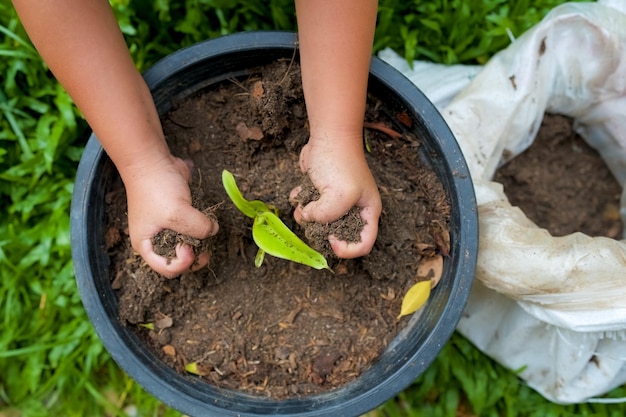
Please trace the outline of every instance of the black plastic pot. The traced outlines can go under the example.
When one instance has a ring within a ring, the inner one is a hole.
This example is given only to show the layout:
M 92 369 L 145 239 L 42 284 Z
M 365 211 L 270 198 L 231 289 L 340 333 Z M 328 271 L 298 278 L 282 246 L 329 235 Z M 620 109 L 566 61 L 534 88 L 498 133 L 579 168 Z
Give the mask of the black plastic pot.
M 411 130 L 422 140 L 421 155 L 434 168 L 447 191 L 451 205 L 452 219 L 450 226 L 451 252 L 445 260 L 443 277 L 421 314 L 412 318 L 406 328 L 391 343 L 376 364 L 354 381 L 337 390 L 321 394 L 278 401 L 214 387 L 198 378 L 179 374 L 162 362 L 146 348 L 136 335 L 119 321 L 117 301 L 109 280 L 109 260 L 103 249 L 106 222 L 105 213 L 104 191 L 109 183 L 119 176 L 95 137 L 90 138 L 79 165 L 71 210 L 71 238 L 74 266 L 80 295 L 89 317 L 106 348 L 117 363 L 144 388 L 166 404 L 191 416 L 359 416 L 393 397 L 414 381 L 432 362 L 454 331 L 468 297 L 474 274 L 478 244 L 476 201 L 469 172 L 458 144 L 441 116 L 429 100 L 399 72 L 376 57 L 371 62 L 370 90 L 395 111 L 405 110 L 416 120 Z M 207 41 L 179 51 L 163 59 L 145 74 L 159 112 L 164 113 L 177 101 L 206 86 L 228 79 L 249 74 L 249 70 L 277 59 L 293 56 L 298 40 L 292 32 L 247 32 Z

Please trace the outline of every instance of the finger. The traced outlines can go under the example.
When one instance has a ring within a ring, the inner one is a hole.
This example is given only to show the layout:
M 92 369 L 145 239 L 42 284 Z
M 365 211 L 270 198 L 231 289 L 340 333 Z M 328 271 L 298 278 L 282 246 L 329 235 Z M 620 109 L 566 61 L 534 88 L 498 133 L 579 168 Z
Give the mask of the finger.
M 210 252 L 206 251 L 196 255 L 196 259 L 195 261 L 191 266 L 190 270 L 195 272 L 201 269 L 209 264 L 211 256 Z
M 333 236 L 329 236 L 329 241 L 333 250 L 333 251 L 338 258 L 347 259 L 357 258 L 369 254 L 372 248 L 367 246 L 362 242 L 349 242 L 342 240 L 338 240 Z
M 289 197 L 289 202 L 293 205 L 295 205 L 294 213 L 293 214 L 294 218 L 298 224 L 302 224 L 303 221 L 302 216 L 302 211 L 303 207 L 300 203 L 296 201 L 297 196 L 299 195 L 302 190 L 302 186 L 300 185 L 291 190 Z
M 308 170 L 308 165 L 307 161 L 309 157 L 310 146 L 307 143 L 302 149 L 300 153 L 299 160 L 299 166 L 302 173 L 306 173 Z
M 189 270 L 193 263 L 195 258 L 193 250 L 189 245 L 181 244 L 177 245 L 176 250 L 176 257 L 169 259 L 154 253 L 152 244 L 150 240 L 143 240 L 139 253 L 149 266 L 156 272 L 168 278 L 173 278 Z
M 360 212 L 365 224 L 360 234 L 361 242 L 349 242 L 337 239 L 335 236 L 329 236 L 329 242 L 333 250 L 338 257 L 348 259 L 364 256 L 370 253 L 375 243 L 378 233 L 378 223 L 379 215 L 376 211 L 369 208 L 365 208 Z
M 301 214 L 304 221 L 312 222 L 313 221 L 320 223 L 328 223 L 337 220 L 346 214 L 354 204 L 356 202 L 346 197 L 336 196 L 330 192 L 324 192 L 318 200 L 311 202 L 302 208 Z
M 302 207 L 303 206 L 299 205 L 294 209 L 294 211 L 293 215 L 295 220 L 298 224 L 302 224 L 303 221 L 302 216 Z
M 167 225 L 166 228 L 176 231 L 178 233 L 199 239 L 203 239 L 216 234 L 219 230 L 219 225 L 216 220 L 208 217 L 203 213 L 191 206 L 183 206 L 180 213 L 176 217 L 176 218 Z
M 296 199 L 299 194 L 302 190 L 302 186 L 300 185 L 291 190 L 290 194 L 289 195 L 289 202 L 292 204 L 296 203 Z
M 188 183 L 191 182 L 194 171 L 195 173 L 195 168 L 192 160 L 188 159 L 175 158 L 174 161 L 176 168 L 181 174 Z
M 348 242 L 344 240 L 338 240 L 334 235 L 329 236 L 329 242 L 335 254 L 340 258 L 349 259 L 364 256 L 370 253 L 375 243 L 377 232 L 377 226 L 367 227 L 366 225 L 361 234 L 361 242 Z

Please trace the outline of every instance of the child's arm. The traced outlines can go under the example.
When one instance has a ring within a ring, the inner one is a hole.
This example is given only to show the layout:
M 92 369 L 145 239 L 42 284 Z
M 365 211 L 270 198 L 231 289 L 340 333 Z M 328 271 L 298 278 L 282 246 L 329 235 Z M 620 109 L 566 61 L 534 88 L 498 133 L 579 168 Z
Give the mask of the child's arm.
M 330 238 L 334 252 L 340 257 L 349 258 L 361 256 L 370 252 L 376 239 L 381 208 L 380 195 L 364 156 L 363 127 L 369 69 L 376 20 L 377 0 L 296 0 L 296 4 L 303 83 L 310 128 L 310 137 L 300 156 L 300 164 L 321 194 L 320 200 L 296 209 L 295 215 L 297 220 L 325 222 L 334 221 L 346 213 L 355 205 L 361 208 L 361 216 L 367 223 L 362 233 L 360 243 L 349 243 Z
M 162 229 L 170 229 L 199 239 L 217 233 L 218 226 L 210 221 L 200 212 L 192 207 L 189 186 L 189 169 L 183 161 L 172 156 L 165 141 L 159 119 L 148 88 L 133 63 L 118 25 L 107 0 L 13 0 L 14 5 L 31 39 L 55 76 L 68 92 L 82 113 L 116 166 L 126 187 L 128 202 L 129 229 L 132 245 L 153 269 L 166 276 L 175 276 L 188 269 L 195 259 L 190 246 L 177 247 L 177 258 L 169 262 L 153 252 L 151 238 Z M 197 267 L 208 263 L 208 254 L 199 255 Z

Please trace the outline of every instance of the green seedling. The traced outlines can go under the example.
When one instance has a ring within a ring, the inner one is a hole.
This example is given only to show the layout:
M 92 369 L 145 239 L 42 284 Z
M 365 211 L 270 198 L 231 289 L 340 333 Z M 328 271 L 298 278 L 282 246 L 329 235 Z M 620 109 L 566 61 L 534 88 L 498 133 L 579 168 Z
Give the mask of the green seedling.
M 223 185 L 229 197 L 237 208 L 245 215 L 254 219 L 252 230 L 253 239 L 259 248 L 255 260 L 255 265 L 260 268 L 266 253 L 279 258 L 306 265 L 319 270 L 324 269 L 330 269 L 324 256 L 306 244 L 281 221 L 277 214 L 277 209 L 259 200 L 253 200 L 249 201 L 245 199 L 238 188 L 233 175 L 227 170 L 223 170 L 222 175 Z

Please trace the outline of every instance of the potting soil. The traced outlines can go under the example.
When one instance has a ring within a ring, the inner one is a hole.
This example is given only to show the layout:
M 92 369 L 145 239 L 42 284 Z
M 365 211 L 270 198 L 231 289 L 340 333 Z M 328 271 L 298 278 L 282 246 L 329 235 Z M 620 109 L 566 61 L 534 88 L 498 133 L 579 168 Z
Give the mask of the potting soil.
M 573 129 L 571 119 L 564 116 L 553 114 L 546 114 L 536 138 L 529 148 L 496 171 L 493 180 L 502 184 L 511 204 L 520 207 L 527 216 L 540 227 L 547 229 L 553 236 L 563 236 L 580 231 L 590 236 L 603 236 L 619 240 L 622 235 L 622 227 L 619 210 L 622 188 L 597 152 L 586 143 Z
M 442 183 L 419 155 L 421 139 L 401 130 L 414 122 L 404 113 L 387 112 L 384 102 L 372 96 L 368 98 L 365 138 L 367 160 L 379 187 L 383 205 L 378 238 L 371 255 L 353 260 L 328 259 L 333 272 L 319 271 L 267 255 L 261 268 L 253 266 L 257 248 L 251 237 L 251 220 L 238 211 L 228 198 L 220 183 L 223 168 L 232 172 L 245 198 L 261 200 L 276 207 L 285 223 L 301 237 L 305 233 L 293 220 L 293 208 L 287 199 L 291 190 L 305 181 L 298 164 L 299 151 L 309 138 L 298 63 L 282 60 L 245 79 L 232 80 L 206 89 L 175 105 L 162 119 L 164 131 L 174 155 L 193 161 L 195 169 L 192 190 L 196 206 L 217 217 L 221 231 L 207 242 L 212 255 L 208 268 L 168 280 L 153 272 L 131 248 L 127 232 L 125 193 L 121 185 L 109 191 L 107 248 L 111 261 L 111 282 L 119 298 L 119 317 L 123 324 L 132 327 L 153 353 L 177 371 L 221 387 L 276 398 L 313 394 L 343 386 L 371 366 L 409 318 L 397 319 L 404 294 L 418 280 L 417 269 L 420 263 L 437 256 L 448 256 L 450 207 Z

